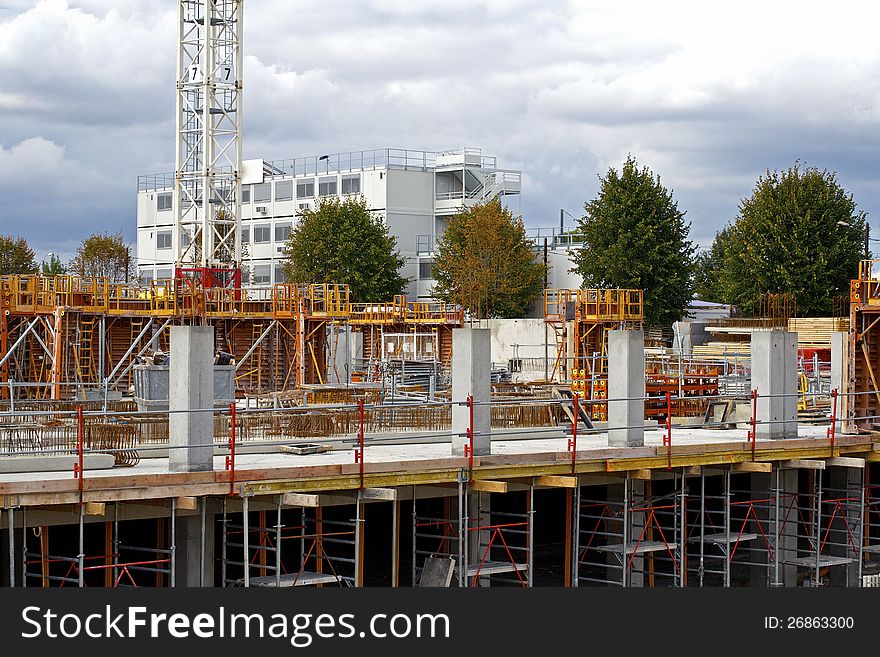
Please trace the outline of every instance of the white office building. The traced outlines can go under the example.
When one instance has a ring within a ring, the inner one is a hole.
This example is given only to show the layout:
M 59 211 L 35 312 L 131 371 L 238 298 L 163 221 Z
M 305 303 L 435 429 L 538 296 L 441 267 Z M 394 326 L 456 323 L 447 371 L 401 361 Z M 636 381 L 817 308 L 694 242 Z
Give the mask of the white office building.
M 406 296 L 412 300 L 428 300 L 434 282 L 431 277 L 434 247 L 452 215 L 462 207 L 499 197 L 515 214 L 520 215 L 521 172 L 497 168 L 496 157 L 483 155 L 480 149 L 464 148 L 438 152 L 386 148 L 275 161 L 250 160 L 245 163 L 248 179 L 257 181 L 242 186 L 242 235 L 244 280 L 251 286 L 267 286 L 284 280 L 280 269 L 284 246 L 303 209 L 313 209 L 322 198 L 361 194 L 374 215 L 382 218 L 397 241 L 397 247 L 407 261 L 401 274 L 412 279 Z M 140 176 L 138 180 L 137 211 L 137 267 L 142 280 L 173 277 L 172 238 L 175 214 L 174 175 L 168 173 Z

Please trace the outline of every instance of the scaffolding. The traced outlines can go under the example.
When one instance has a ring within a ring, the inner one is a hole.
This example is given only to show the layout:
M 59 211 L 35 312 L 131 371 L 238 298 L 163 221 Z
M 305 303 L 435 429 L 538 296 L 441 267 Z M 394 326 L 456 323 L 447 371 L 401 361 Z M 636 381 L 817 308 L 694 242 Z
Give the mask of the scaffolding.
M 350 327 L 371 336 L 375 329 L 410 335 L 427 335 L 438 360 L 447 365 L 451 358 L 451 329 L 462 325 L 463 314 L 459 307 L 441 303 L 408 302 L 400 296 L 391 304 L 351 304 L 347 285 L 327 284 L 297 285 L 280 283 L 268 288 L 202 287 L 191 279 L 151 281 L 148 285 L 111 284 L 107 279 L 36 275 L 0 277 L 0 398 L 7 399 L 17 385 L 21 397 L 56 399 L 75 397 L 84 400 L 129 389 L 134 362 L 152 351 L 168 349 L 168 328 L 175 324 L 205 323 L 214 327 L 216 350 L 231 354 L 236 362 L 236 384 L 240 390 L 251 393 L 285 390 L 313 383 L 323 384 L 334 371 L 339 332 Z M 383 359 L 380 341 L 365 345 L 367 359 Z
M 683 522 L 686 497 L 683 474 L 674 473 L 668 482 L 644 481 L 625 476 L 620 483 L 579 487 L 575 492 L 576 524 L 574 534 L 575 576 L 572 582 L 574 586 L 677 586 L 684 586 L 685 531 Z M 653 495 L 652 488 L 659 485 L 670 490 Z M 604 488 L 606 495 L 600 495 Z
M 221 587 L 289 587 L 330 585 L 347 587 L 361 585 L 363 502 L 354 503 L 356 517 L 352 520 L 325 517 L 323 506 L 285 508 L 282 496 L 278 496 L 273 511 L 250 511 L 249 496 L 241 496 L 241 513 L 232 513 L 228 508 L 228 501 L 224 498 L 219 523 L 221 534 Z M 285 514 L 295 516 L 293 524 L 285 524 Z M 283 549 L 285 542 L 296 544 L 291 548 Z M 252 524 L 252 515 L 257 515 L 257 524 Z M 274 518 L 274 524 L 268 525 L 268 518 Z
M 414 490 L 412 518 L 412 586 L 418 586 L 427 558 L 446 557 L 453 559 L 455 583 L 459 587 L 475 587 L 497 585 L 511 585 L 525 588 L 533 586 L 533 552 L 534 486 L 529 484 L 521 491 L 502 493 L 470 490 L 464 473 L 458 483 L 457 498 L 446 497 L 433 501 L 428 510 L 424 510 L 425 501 L 419 506 Z M 525 510 L 492 509 L 492 500 L 500 501 L 502 495 L 508 502 Z
M 102 522 L 105 527 L 103 553 L 88 555 L 85 538 L 86 505 L 80 505 L 78 524 L 78 551 L 76 555 L 64 554 L 60 546 L 50 544 L 50 526 L 28 526 L 26 509 L 22 509 L 21 570 L 21 587 L 32 586 L 31 582 L 39 582 L 36 586 L 44 587 L 72 585 L 82 587 L 100 584 L 108 588 L 155 586 L 176 587 L 176 542 L 177 502 L 172 498 L 168 518 L 156 518 L 156 544 L 152 546 L 136 545 L 134 525 L 138 520 L 121 520 L 119 503 L 113 503 L 113 520 Z M 10 553 L 14 552 L 10 537 Z M 15 581 L 13 572 L 10 580 Z M 31 547 L 36 542 L 37 549 Z

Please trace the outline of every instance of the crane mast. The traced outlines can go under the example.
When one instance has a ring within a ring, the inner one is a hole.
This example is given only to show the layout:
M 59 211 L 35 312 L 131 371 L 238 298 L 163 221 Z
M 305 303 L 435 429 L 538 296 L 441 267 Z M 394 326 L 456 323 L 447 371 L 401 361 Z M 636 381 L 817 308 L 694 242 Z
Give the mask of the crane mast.
M 190 280 L 204 287 L 241 287 L 242 63 L 242 24 L 243 0 L 179 0 L 179 32 L 177 69 L 175 190 L 176 204 L 175 227 L 172 239 L 176 278 Z

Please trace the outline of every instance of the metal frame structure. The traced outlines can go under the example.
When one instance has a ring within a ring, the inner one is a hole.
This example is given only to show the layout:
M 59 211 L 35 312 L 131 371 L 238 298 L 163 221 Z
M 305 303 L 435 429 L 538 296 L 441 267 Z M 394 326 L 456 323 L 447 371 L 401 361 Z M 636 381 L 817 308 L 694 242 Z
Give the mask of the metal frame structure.
M 831 486 L 822 479 L 831 479 L 830 472 L 826 473 L 823 468 L 808 468 L 800 478 L 807 480 L 806 490 L 793 489 L 782 480 L 780 468 L 776 470 L 776 496 L 778 501 L 775 533 L 779 556 L 774 574 L 774 585 L 780 586 L 785 576 L 779 570 L 787 566 L 796 568 L 799 582 L 804 579 L 812 586 L 830 585 L 835 570 L 841 571 L 844 583 L 861 582 L 864 548 L 864 518 L 865 503 L 864 468 L 848 468 L 859 472 L 858 483 L 851 483 L 847 473 L 847 483 L 842 486 Z
M 176 158 L 175 173 L 176 220 L 172 240 L 174 260 L 178 270 L 190 268 L 204 272 L 200 278 L 203 287 L 210 287 L 217 283 L 230 284 L 231 280 L 218 281 L 213 272 L 237 271 L 241 265 L 240 191 L 242 162 L 242 90 L 243 56 L 242 46 L 243 0 L 179 0 L 178 29 Z M 236 284 L 231 287 L 240 287 L 240 271 Z
M 572 585 L 577 586 L 611 586 L 630 587 L 643 585 L 652 588 L 658 583 L 684 587 L 686 580 L 684 561 L 686 553 L 686 531 L 684 523 L 686 501 L 685 476 L 675 472 L 669 481 L 673 485 L 667 493 L 652 495 L 651 486 L 661 482 L 636 480 L 627 475 L 618 483 L 599 486 L 580 486 L 575 491 L 575 517 Z M 597 495 L 597 488 L 606 488 L 606 496 Z M 585 495 L 583 488 L 594 489 Z M 612 487 L 617 494 L 611 499 Z
M 451 329 L 463 323 L 462 310 L 442 303 L 407 302 L 402 296 L 390 304 L 351 304 L 346 285 L 317 284 L 301 286 L 278 283 L 271 288 L 251 290 L 200 286 L 197 282 L 176 280 L 152 281 L 149 286 L 113 284 L 106 279 L 86 279 L 70 276 L 0 276 L 0 347 L 6 347 L 0 356 L 0 398 L 9 399 L 11 388 L 24 388 L 21 397 L 59 399 L 101 391 L 106 400 L 109 391 L 130 386 L 134 361 L 151 349 L 168 349 L 168 326 L 195 322 L 214 325 L 216 348 L 236 357 L 236 384 L 240 390 L 253 393 L 284 390 L 308 384 L 328 382 L 327 363 L 333 360 L 340 328 L 350 327 L 371 336 L 389 329 L 419 333 L 436 331 L 438 350 L 447 363 L 451 355 Z M 370 358 L 380 359 L 383 355 L 366 349 Z
M 103 574 L 104 586 L 109 588 L 142 586 L 146 583 L 135 575 L 142 573 L 153 575 L 157 586 L 163 583 L 172 588 L 176 586 L 176 546 L 177 500 L 171 498 L 167 526 L 163 517 L 157 518 L 157 545 L 153 547 L 133 545 L 127 542 L 128 534 L 120 528 L 140 521 L 120 519 L 118 502 L 113 504 L 113 520 L 102 523 L 105 528 L 104 554 L 87 555 L 84 532 L 86 509 L 85 505 L 80 505 L 78 512 L 78 553 L 74 556 L 50 553 L 49 543 L 49 526 L 32 527 L 35 538 L 39 540 L 39 551 L 30 551 L 26 509 L 22 509 L 21 576 L 21 586 L 28 587 L 30 581 L 39 581 L 41 587 L 73 585 L 81 588 L 89 585 L 85 577 Z M 10 538 L 10 555 L 15 553 L 12 537 Z M 15 575 L 11 568 L 10 577 L 14 582 Z M 31 570 L 35 566 L 39 568 L 38 572 Z
M 358 499 L 354 504 L 355 518 L 350 520 L 325 517 L 323 507 L 285 507 L 282 496 L 277 496 L 273 510 L 250 510 L 250 496 L 244 495 L 240 499 L 242 512 L 233 514 L 228 508 L 228 502 L 224 498 L 221 515 L 218 520 L 221 533 L 220 580 L 222 587 L 234 586 L 239 587 L 358 586 L 363 586 L 363 521 L 364 503 Z M 285 524 L 283 514 L 299 512 L 299 519 L 292 524 Z M 297 543 L 292 552 L 283 548 L 285 541 Z M 258 520 L 256 525 L 250 523 L 255 513 Z M 295 555 L 294 564 L 290 567 L 290 555 Z M 267 522 L 269 517 L 274 517 L 274 525 Z
M 434 499 L 434 509 L 442 504 L 443 512 L 430 515 L 419 514 L 417 494 L 413 493 L 412 524 L 412 586 L 418 586 L 426 558 L 437 556 L 451 557 L 454 561 L 454 580 L 457 587 L 474 587 L 504 584 L 526 588 L 533 586 L 534 576 L 533 548 L 534 532 L 534 486 L 530 483 L 521 491 L 494 493 L 470 489 L 465 472 L 458 483 L 457 497 L 443 497 L 439 504 Z M 502 495 L 506 497 L 524 495 L 525 512 L 492 510 L 490 501 Z M 471 495 L 476 495 L 475 515 L 471 517 Z

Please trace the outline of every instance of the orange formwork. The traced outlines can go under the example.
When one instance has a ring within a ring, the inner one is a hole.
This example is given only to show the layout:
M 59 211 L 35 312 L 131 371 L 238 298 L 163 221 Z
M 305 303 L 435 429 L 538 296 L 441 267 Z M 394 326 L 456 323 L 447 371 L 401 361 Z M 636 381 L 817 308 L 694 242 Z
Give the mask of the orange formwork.
M 132 383 L 131 367 L 138 356 L 150 350 L 168 350 L 168 328 L 173 325 L 197 324 L 214 326 L 216 350 L 230 353 L 236 360 L 236 386 L 239 391 L 257 393 L 284 390 L 307 384 L 326 383 L 330 326 L 350 326 L 363 331 L 396 326 L 400 330 L 449 332 L 462 323 L 461 310 L 442 304 L 409 303 L 401 296 L 389 304 L 351 304 L 347 284 L 277 284 L 270 288 L 204 288 L 174 280 L 151 281 L 148 285 L 111 284 L 107 279 L 36 275 L 0 277 L 0 395 L 8 399 L 10 381 L 19 386 L 15 396 L 61 399 L 73 397 L 77 392 L 105 388 L 125 391 Z

